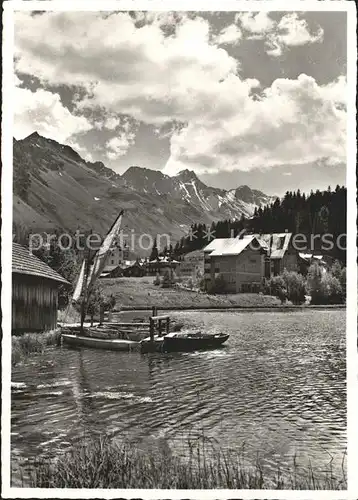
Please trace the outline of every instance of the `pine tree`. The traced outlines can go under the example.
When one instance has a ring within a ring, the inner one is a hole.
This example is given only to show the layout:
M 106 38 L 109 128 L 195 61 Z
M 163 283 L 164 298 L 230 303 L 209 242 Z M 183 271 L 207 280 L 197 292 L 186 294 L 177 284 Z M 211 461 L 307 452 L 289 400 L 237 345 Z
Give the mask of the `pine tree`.
M 150 261 L 153 261 L 158 260 L 159 254 L 158 255 L 157 240 L 157 235 L 154 240 L 153 245 L 150 256 Z

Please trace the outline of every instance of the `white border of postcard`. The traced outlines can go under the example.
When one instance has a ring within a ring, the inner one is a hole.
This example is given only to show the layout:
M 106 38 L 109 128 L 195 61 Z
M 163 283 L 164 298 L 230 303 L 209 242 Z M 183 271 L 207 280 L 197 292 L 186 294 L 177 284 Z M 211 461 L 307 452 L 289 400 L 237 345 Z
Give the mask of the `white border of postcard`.
M 202 498 L 209 499 L 235 499 L 330 500 L 356 500 L 358 496 L 358 451 L 357 328 L 357 305 L 356 222 L 356 136 L 355 103 L 357 74 L 356 67 L 357 52 L 356 43 L 356 10 L 354 1 L 326 0 L 322 1 L 312 0 L 289 1 L 263 0 L 250 1 L 220 0 L 75 0 L 32 1 L 9 0 L 4 2 L 3 27 L 3 90 L 2 121 L 2 254 L 2 294 L 1 298 L 3 339 L 2 354 L 2 498 L 103 498 L 194 499 Z M 170 11 L 172 10 L 209 11 L 344 11 L 348 12 L 347 21 L 347 78 L 348 82 L 347 93 L 347 177 L 348 199 L 347 244 L 347 336 L 348 448 L 347 452 L 348 480 L 348 491 L 288 491 L 254 490 L 94 490 L 10 488 L 10 412 L 11 352 L 11 252 L 12 216 L 12 152 L 13 130 L 12 94 L 13 84 L 13 59 L 14 11 L 20 10 L 85 11 L 136 10 Z

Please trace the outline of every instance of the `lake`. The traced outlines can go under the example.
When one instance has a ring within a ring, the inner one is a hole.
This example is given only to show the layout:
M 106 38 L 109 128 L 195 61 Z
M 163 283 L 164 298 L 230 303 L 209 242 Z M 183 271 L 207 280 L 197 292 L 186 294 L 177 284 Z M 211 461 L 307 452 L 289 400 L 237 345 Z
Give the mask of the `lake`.
M 165 444 L 178 453 L 185 453 L 183 438 L 203 436 L 216 446 L 229 450 L 241 451 L 249 463 L 254 463 L 258 455 L 266 467 L 275 471 L 278 463 L 284 468 L 291 466 L 295 455 L 299 464 L 323 471 L 332 458 L 333 472 L 341 476 L 341 466 L 346 447 L 346 395 L 345 310 L 303 310 L 292 312 L 231 312 L 205 311 L 175 312 L 170 315 L 187 324 L 209 332 L 221 331 L 231 334 L 226 346 L 218 350 L 190 353 L 160 354 L 126 353 L 85 349 L 51 348 L 43 355 L 29 357 L 25 363 L 14 368 L 12 375 L 12 427 L 11 444 L 15 482 L 18 475 L 15 468 L 19 461 L 47 455 L 56 455 L 83 437 L 105 432 L 119 441 L 132 441 L 144 449 Z

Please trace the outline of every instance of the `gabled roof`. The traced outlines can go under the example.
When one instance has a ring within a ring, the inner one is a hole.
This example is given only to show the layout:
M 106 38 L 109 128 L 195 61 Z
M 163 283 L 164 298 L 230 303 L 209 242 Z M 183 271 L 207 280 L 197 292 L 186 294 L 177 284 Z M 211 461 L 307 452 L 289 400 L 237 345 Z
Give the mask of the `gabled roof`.
M 228 242 L 231 242 L 235 240 L 232 238 L 216 238 L 207 245 L 203 250 L 205 253 L 209 253 L 215 250 L 216 251 L 220 249 L 221 248 L 225 248 L 228 244 Z
M 208 247 L 213 248 L 210 254 L 210 257 L 215 256 L 238 255 L 254 241 L 254 248 L 256 249 L 263 248 L 261 244 L 258 239 L 253 235 L 248 235 L 244 238 L 231 238 L 219 239 L 215 240 L 209 244 L 207 248 L 206 246 L 204 250 L 206 252 Z
M 179 263 L 179 261 L 170 258 L 166 256 L 161 256 L 156 259 L 149 261 L 149 264 L 164 264 L 162 265 L 168 264 Z
M 261 234 L 256 234 L 254 235 L 265 249 L 269 251 L 270 259 L 279 259 L 283 258 L 288 248 L 292 235 L 292 233 L 283 233 Z
M 269 254 L 272 259 L 282 259 L 287 250 L 293 233 L 284 233 L 262 234 L 248 234 L 241 238 L 218 238 L 214 240 L 203 249 L 204 253 L 208 253 L 212 256 L 227 255 L 237 255 L 255 239 L 259 246 Z
M 24 275 L 31 275 L 66 284 L 69 284 L 69 282 L 45 263 L 33 255 L 30 250 L 16 243 L 12 243 L 12 273 Z

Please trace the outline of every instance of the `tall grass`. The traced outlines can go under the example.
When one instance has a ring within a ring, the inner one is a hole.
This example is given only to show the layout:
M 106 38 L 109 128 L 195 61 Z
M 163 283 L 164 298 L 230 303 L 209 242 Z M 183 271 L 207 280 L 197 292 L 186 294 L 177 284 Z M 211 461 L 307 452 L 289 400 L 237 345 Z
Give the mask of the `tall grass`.
M 76 323 L 80 322 L 80 313 L 77 311 L 75 309 L 72 305 L 64 310 L 59 310 L 58 313 L 57 321 L 60 323 Z
M 42 354 L 48 346 L 60 345 L 61 339 L 61 334 L 60 329 L 56 329 L 50 331 L 38 333 L 26 333 L 16 336 L 12 336 L 12 364 L 13 366 L 24 360 L 28 356 L 34 353 L 38 353 Z
M 214 448 L 209 451 L 206 445 L 197 441 L 189 443 L 189 451 L 188 458 L 184 460 L 172 454 L 168 445 L 156 451 L 142 451 L 127 444 L 118 445 L 106 438 L 96 438 L 85 444 L 76 445 L 56 460 L 44 459 L 33 465 L 29 472 L 31 487 L 42 488 L 107 488 L 210 489 L 223 488 L 232 489 L 286 489 L 301 490 L 328 489 L 326 490 L 346 489 L 346 481 L 343 462 L 341 478 L 336 478 L 330 466 L 324 476 L 315 474 L 311 466 L 303 469 L 293 460 L 291 469 L 283 471 L 278 467 L 275 474 L 267 472 L 259 460 L 251 467 L 246 466 L 241 454 L 227 452 Z

